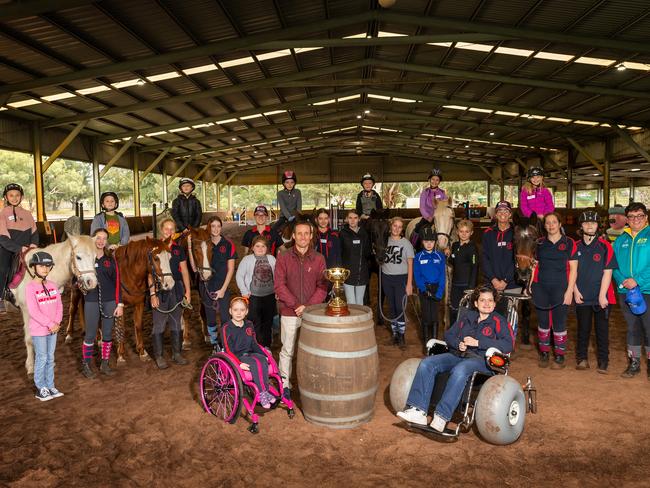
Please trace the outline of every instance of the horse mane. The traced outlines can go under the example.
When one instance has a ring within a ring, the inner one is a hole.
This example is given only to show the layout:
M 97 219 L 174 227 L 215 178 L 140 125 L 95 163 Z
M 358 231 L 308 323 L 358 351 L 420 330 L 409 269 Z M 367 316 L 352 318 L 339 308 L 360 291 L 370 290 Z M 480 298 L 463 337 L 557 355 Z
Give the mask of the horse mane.
M 121 261 L 120 267 L 130 269 L 132 265 L 142 260 L 147 261 L 147 253 L 157 247 L 161 247 L 167 251 L 169 244 L 159 239 L 148 238 L 130 241 L 127 245 L 118 247 L 115 253 L 115 258 Z

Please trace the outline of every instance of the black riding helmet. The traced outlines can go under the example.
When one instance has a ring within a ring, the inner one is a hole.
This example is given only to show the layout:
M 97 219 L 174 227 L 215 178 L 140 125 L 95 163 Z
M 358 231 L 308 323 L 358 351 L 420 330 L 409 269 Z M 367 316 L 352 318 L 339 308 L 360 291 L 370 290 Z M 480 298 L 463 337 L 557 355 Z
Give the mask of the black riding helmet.
M 194 191 L 196 187 L 195 183 L 192 178 L 186 177 L 184 177 L 179 180 L 178 189 L 179 187 L 179 191 L 183 185 L 186 184 L 191 184 L 192 186 L 192 191 Z
M 363 184 L 366 180 L 368 180 L 372 181 L 373 185 L 375 184 L 375 180 L 373 175 L 371 173 L 367 173 L 362 176 L 360 184 L 361 182 L 362 186 Z
M 52 256 L 48 253 L 44 251 L 37 251 L 32 255 L 28 264 L 29 267 L 33 267 L 37 265 L 42 265 L 51 267 L 55 264 Z
M 112 210 L 116 210 L 119 206 L 119 198 L 117 194 L 115 192 L 111 191 L 106 191 L 108 192 L 103 192 L 100 197 L 100 205 L 102 209 L 105 209 L 104 204 L 104 200 L 107 196 L 111 196 L 114 198 L 116 205 L 114 209 Z
M 582 212 L 579 218 L 579 223 L 581 224 L 585 222 L 593 222 L 598 223 L 601 221 L 597 212 L 592 210 L 588 210 L 583 212 Z
M 427 180 L 431 180 L 432 177 L 437 176 L 442 182 L 443 177 L 442 175 L 442 171 L 438 168 L 434 168 L 430 170 Z
M 16 183 L 10 183 L 5 186 L 3 193 L 3 198 L 5 198 L 8 192 L 14 190 L 16 190 L 20 192 L 21 196 L 24 196 L 24 191 L 21 185 L 20 185 Z
M 433 229 L 429 226 L 425 226 L 422 230 L 420 234 L 420 237 L 421 241 L 436 241 L 437 239 L 436 235 Z
M 529 179 L 535 176 L 545 176 L 545 173 L 543 168 L 538 166 L 534 166 L 534 167 L 529 168 L 527 174 L 527 178 Z

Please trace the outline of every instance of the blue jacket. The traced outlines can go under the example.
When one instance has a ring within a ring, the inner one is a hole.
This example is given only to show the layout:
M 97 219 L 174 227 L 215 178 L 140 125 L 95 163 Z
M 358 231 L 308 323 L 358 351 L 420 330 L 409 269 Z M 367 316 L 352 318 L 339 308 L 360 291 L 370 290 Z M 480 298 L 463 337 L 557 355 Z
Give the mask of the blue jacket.
M 444 254 L 434 250 L 430 252 L 423 250 L 416 254 L 414 261 L 414 265 L 413 269 L 414 277 L 417 287 L 420 292 L 426 292 L 426 284 L 438 284 L 438 288 L 436 293 L 435 298 L 441 300 L 445 288 L 446 272 L 446 259 Z
M 613 276 L 618 285 L 618 293 L 625 293 L 628 291 L 620 285 L 626 278 L 633 278 L 638 284 L 643 294 L 650 294 L 650 226 L 646 225 L 633 239 L 630 228 L 625 228 L 624 232 L 614 241 L 613 246 L 617 262 L 619 267 L 613 271 Z
M 505 354 L 512 352 L 514 348 L 514 334 L 511 326 L 503 316 L 496 312 L 492 312 L 485 320 L 479 322 L 479 313 L 475 310 L 468 310 L 445 332 L 444 337 L 447 344 L 450 349 L 458 350 L 458 345 L 465 337 L 469 336 L 478 339 L 478 347 L 467 347 L 467 353 L 469 356 L 480 357 L 484 357 L 486 351 L 491 347 L 495 347 Z

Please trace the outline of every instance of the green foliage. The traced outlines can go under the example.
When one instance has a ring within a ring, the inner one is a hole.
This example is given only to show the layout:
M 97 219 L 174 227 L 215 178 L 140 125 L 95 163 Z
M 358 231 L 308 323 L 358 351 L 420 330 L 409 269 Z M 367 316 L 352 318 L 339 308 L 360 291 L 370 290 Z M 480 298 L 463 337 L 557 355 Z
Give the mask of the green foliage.
M 13 151 L 0 150 L 0 185 L 3 189 L 8 183 L 17 183 L 23 186 L 25 193 L 25 197 L 23 200 L 23 206 L 34 213 L 35 210 L 34 167 L 33 166 L 33 158 L 31 154 L 15 152 Z

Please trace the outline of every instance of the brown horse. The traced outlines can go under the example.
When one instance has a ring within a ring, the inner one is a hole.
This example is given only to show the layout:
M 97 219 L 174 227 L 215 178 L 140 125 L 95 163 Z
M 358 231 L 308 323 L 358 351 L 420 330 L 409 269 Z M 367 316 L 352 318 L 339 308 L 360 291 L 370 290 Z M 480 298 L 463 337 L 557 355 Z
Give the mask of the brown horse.
M 281 227 L 278 232 L 284 243 L 278 250 L 278 253 L 282 253 L 294 246 L 293 236 L 293 232 L 296 225 L 304 223 L 310 224 L 312 228 L 312 248 L 315 248 L 317 241 L 317 228 L 315 223 L 316 219 L 315 217 L 316 209 L 311 213 L 298 213 L 293 221 L 288 222 Z
M 142 320 L 146 296 L 150 292 L 147 279 L 150 274 L 155 277 L 158 287 L 167 290 L 173 288 L 174 281 L 171 275 L 169 241 L 163 241 L 156 239 L 147 238 L 142 240 L 132 241 L 127 244 L 116 249 L 114 256 L 120 269 L 121 295 L 122 301 L 125 305 L 134 307 L 133 317 L 136 345 L 136 349 L 142 361 L 147 361 L 151 359 L 145 349 L 142 334 Z M 74 326 L 74 313 L 80 312 L 80 324 L 84 326 L 82 301 L 83 295 L 73 286 L 70 301 L 70 314 L 66 334 L 66 343 L 71 343 Z M 125 340 L 124 317 L 116 319 L 115 334 L 117 348 L 118 362 L 125 362 Z

